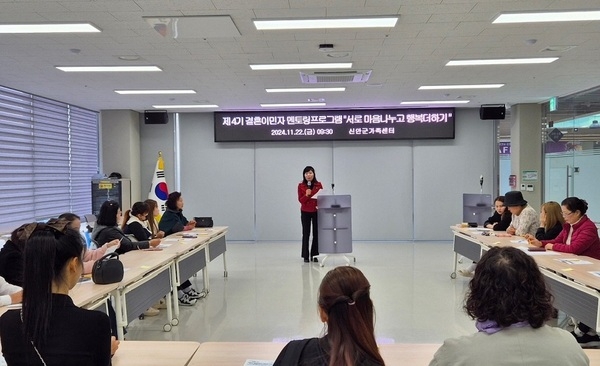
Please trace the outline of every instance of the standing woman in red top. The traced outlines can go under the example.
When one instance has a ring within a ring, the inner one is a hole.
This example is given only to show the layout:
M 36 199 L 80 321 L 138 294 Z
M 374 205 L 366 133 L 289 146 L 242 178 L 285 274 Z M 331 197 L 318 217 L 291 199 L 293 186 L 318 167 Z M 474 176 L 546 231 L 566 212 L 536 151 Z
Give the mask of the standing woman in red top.
M 317 180 L 313 166 L 306 166 L 303 171 L 303 180 L 298 185 L 298 199 L 301 205 L 302 239 L 302 251 L 301 255 L 305 262 L 310 262 L 311 258 L 314 262 L 318 262 L 315 256 L 319 255 L 318 244 L 317 208 L 317 199 L 312 197 L 320 190 L 324 187 Z M 312 228 L 313 238 L 309 256 L 309 239 L 311 228 L 312 221 Z

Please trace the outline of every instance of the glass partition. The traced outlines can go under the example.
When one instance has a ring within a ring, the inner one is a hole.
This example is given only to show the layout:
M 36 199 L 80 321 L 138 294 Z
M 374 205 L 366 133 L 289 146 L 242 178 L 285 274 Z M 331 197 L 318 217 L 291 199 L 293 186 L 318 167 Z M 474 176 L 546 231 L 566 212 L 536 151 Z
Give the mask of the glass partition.
M 576 196 L 586 200 L 589 205 L 588 215 L 594 222 L 600 222 L 600 195 L 598 191 L 600 176 L 600 86 L 588 90 L 564 97 L 558 98 L 554 110 L 550 112 L 550 102 L 543 105 L 544 122 L 542 128 L 542 139 L 544 159 L 544 201 L 556 201 L 560 203 L 563 199 L 569 196 Z

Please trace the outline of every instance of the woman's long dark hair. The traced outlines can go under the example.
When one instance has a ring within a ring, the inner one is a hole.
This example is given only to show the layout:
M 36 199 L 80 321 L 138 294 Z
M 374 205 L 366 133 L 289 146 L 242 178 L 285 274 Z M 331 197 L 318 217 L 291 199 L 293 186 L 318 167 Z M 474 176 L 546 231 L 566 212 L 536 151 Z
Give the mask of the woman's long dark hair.
M 353 366 L 366 359 L 372 360 L 384 366 L 384 361 L 379 353 L 374 334 L 374 308 L 370 296 L 370 284 L 361 271 L 354 267 L 342 266 L 329 271 L 323 279 L 320 286 L 318 303 L 321 309 L 328 314 L 327 329 L 327 337 L 330 347 L 329 366 Z
M 156 236 L 159 230 L 158 228 L 158 224 L 155 219 L 154 215 L 154 211 L 157 206 L 158 208 L 158 202 L 152 199 L 148 199 L 144 201 L 148 206 L 149 211 L 147 219 L 149 224 L 150 229 L 153 236 Z
M 101 207 L 98 215 L 96 223 L 102 225 L 109 227 L 113 227 L 118 225 L 116 217 L 120 207 L 119 203 L 113 200 L 109 200 L 104 202 Z
M 26 336 L 38 347 L 43 345 L 48 334 L 52 307 L 52 282 L 60 283 L 66 280 L 63 276 L 68 261 L 78 257 L 81 264 L 85 246 L 78 232 L 72 229 L 68 228 L 65 220 L 56 220 L 55 222 L 65 222 L 64 226 L 60 229 L 56 229 L 51 222 L 47 224 L 33 224 L 35 228 L 26 242 L 24 260 L 26 269 L 24 275 L 22 317 Z
M 314 177 L 312 181 L 313 184 L 318 183 L 318 182 L 314 168 L 311 166 L 307 166 L 303 169 L 302 178 L 302 182 L 307 185 L 308 185 L 308 181 L 306 179 L 304 175 L 307 172 L 312 171 L 314 175 Z

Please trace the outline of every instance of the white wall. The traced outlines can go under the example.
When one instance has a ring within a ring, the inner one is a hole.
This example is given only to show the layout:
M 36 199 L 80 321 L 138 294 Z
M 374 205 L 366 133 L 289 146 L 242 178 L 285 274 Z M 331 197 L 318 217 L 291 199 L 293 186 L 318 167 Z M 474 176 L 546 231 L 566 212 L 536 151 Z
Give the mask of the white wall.
M 190 218 L 194 216 L 213 216 L 216 225 L 230 226 L 228 240 L 300 240 L 301 229 L 296 189 L 302 177 L 302 169 L 307 165 L 314 166 L 319 180 L 328 188 L 335 179 L 335 194 L 352 194 L 353 238 L 359 240 L 451 240 L 449 226 L 462 220 L 462 193 L 479 193 L 479 177 L 482 173 L 489 183 L 492 179 L 493 155 L 495 151 L 493 122 L 479 120 L 478 110 L 456 110 L 456 140 L 312 142 L 243 143 L 215 143 L 212 114 L 181 114 L 181 188 L 185 202 L 184 214 Z M 143 192 L 149 189 L 157 150 L 165 151 L 173 145 L 173 121 L 166 125 L 141 125 L 142 172 Z M 165 154 L 167 181 L 171 185 L 173 175 L 169 170 L 173 164 L 172 155 Z M 490 185 L 484 185 L 484 193 L 492 194 Z

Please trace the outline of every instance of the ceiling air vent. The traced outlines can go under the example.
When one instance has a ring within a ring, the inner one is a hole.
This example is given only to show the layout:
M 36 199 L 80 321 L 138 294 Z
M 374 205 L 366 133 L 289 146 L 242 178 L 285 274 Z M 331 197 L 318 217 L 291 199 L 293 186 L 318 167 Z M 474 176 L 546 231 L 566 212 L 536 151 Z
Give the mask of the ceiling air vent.
M 312 84 L 323 83 L 361 83 L 366 82 L 369 78 L 371 74 L 372 70 L 366 71 L 355 71 L 325 72 L 320 72 L 306 73 L 300 72 L 300 76 L 302 83 Z

